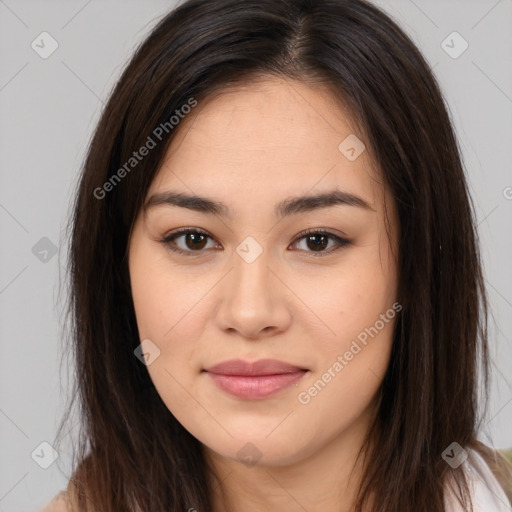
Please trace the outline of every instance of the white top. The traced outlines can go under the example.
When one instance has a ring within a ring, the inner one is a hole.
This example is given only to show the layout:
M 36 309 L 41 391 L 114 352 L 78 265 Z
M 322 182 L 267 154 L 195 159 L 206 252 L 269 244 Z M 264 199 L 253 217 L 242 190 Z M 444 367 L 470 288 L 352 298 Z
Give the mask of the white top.
M 512 506 L 503 489 L 485 461 L 475 450 L 468 450 L 468 458 L 463 462 L 462 466 L 468 479 L 468 484 L 470 488 L 473 508 L 473 512 L 512 512 Z M 453 476 L 446 491 L 444 500 L 446 512 L 465 512 L 457 498 L 451 486 L 453 482 Z

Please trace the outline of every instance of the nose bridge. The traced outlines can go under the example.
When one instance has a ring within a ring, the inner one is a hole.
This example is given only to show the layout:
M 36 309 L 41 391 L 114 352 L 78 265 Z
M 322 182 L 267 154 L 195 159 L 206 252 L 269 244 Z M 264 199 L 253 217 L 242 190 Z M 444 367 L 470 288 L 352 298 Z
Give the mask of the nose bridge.
M 285 328 L 291 317 L 285 299 L 281 294 L 283 290 L 274 274 L 275 270 L 272 270 L 271 251 L 267 250 L 252 237 L 248 237 L 237 246 L 232 259 L 233 267 L 223 289 L 219 307 L 217 319 L 223 329 L 234 329 L 246 337 L 255 338 L 264 330 L 270 328 L 281 330 Z
M 263 245 L 258 242 L 251 236 L 249 236 L 237 246 L 234 256 L 234 271 L 230 285 L 232 294 L 237 296 L 236 300 L 242 305 L 247 300 L 251 301 L 271 300 L 269 287 L 272 276 L 269 267 L 271 264 L 269 257 L 270 253 L 268 249 L 264 249 Z

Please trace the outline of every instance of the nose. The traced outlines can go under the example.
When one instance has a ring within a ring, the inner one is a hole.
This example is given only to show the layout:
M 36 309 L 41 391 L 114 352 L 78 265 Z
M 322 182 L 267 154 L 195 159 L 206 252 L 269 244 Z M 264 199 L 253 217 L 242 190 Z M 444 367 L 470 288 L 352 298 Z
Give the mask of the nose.
M 217 291 L 219 304 L 215 314 L 218 327 L 232 335 L 237 333 L 243 338 L 255 340 L 275 335 L 286 330 L 290 325 L 292 317 L 292 306 L 291 299 L 293 295 L 283 282 L 283 278 L 279 275 L 279 271 L 272 268 L 272 264 L 264 251 L 259 257 L 249 263 L 236 253 L 233 255 L 234 267 L 224 281 L 223 285 Z

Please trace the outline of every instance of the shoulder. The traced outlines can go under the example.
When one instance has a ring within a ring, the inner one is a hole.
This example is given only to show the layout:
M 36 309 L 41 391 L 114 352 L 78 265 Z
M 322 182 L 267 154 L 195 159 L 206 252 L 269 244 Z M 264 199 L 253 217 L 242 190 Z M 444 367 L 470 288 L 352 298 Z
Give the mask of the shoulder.
M 68 508 L 68 502 L 66 498 L 66 491 L 61 491 L 53 498 L 51 502 L 44 506 L 39 512 L 72 512 L 70 508 Z
M 512 506 L 504 490 L 481 455 L 474 450 L 468 450 L 468 457 L 462 466 L 468 482 L 474 512 L 512 512 Z M 447 486 L 445 497 L 445 504 L 447 512 L 462 512 L 464 511 L 458 499 L 459 493 L 455 491 L 454 479 L 451 477 Z

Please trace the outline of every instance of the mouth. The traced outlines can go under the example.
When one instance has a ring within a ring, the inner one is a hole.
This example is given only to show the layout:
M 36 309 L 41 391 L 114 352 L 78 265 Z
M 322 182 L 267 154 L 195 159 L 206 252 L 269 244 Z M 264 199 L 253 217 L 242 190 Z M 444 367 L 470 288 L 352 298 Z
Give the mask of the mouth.
M 267 398 L 302 378 L 310 370 L 276 360 L 266 359 L 252 362 L 240 360 L 228 360 L 204 370 L 221 390 L 233 396 L 244 399 L 254 400 Z
M 233 359 L 219 363 L 204 370 L 213 374 L 243 376 L 265 376 L 292 373 L 309 370 L 306 368 L 302 368 L 279 360 L 269 359 L 262 359 L 252 362 L 239 359 Z

